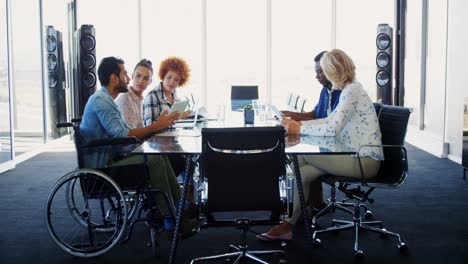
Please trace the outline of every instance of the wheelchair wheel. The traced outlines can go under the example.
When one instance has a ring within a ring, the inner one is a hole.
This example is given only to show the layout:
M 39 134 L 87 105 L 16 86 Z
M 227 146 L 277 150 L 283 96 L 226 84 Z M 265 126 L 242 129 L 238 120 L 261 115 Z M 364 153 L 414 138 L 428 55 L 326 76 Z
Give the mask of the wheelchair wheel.
M 126 198 L 115 181 L 105 174 L 99 171 L 90 169 L 79 169 L 65 175 L 56 182 L 49 192 L 45 208 L 45 221 L 49 234 L 57 245 L 70 254 L 81 257 L 92 257 L 100 255 L 108 251 L 119 241 L 123 234 L 127 223 L 127 207 Z

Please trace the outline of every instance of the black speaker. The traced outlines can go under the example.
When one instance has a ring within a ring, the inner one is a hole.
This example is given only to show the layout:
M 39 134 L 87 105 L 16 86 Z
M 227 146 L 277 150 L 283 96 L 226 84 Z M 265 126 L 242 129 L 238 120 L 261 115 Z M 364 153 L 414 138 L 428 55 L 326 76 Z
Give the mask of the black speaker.
M 393 76 L 393 29 L 387 24 L 379 24 L 377 30 L 377 36 L 376 40 L 377 52 L 376 58 L 377 72 L 376 76 L 377 88 L 377 95 L 378 99 L 381 99 L 383 104 L 392 105 L 392 98 Z
M 48 84 L 49 114 L 50 120 L 51 136 L 55 138 L 62 136 L 66 132 L 62 129 L 57 129 L 56 125 L 61 122 L 66 122 L 66 109 L 65 86 L 65 71 L 63 57 L 62 33 L 54 28 L 53 26 L 47 26 L 46 35 L 47 62 L 48 76 Z
M 75 117 L 82 116 L 84 109 L 89 97 L 96 91 L 97 76 L 96 73 L 96 47 L 95 30 L 92 25 L 82 25 L 77 31 L 75 37 L 77 44 L 77 53 L 76 68 L 77 72 L 75 80 L 75 97 L 76 110 Z

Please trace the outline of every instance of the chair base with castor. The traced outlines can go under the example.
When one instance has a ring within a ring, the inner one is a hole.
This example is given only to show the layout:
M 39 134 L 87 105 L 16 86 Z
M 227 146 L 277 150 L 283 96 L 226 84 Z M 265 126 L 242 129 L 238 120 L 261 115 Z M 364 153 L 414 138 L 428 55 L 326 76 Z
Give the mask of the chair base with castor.
M 269 263 L 256 256 L 258 255 L 268 255 L 275 254 L 282 255 L 283 259 L 285 259 L 285 252 L 282 250 L 249 250 L 246 240 L 246 235 L 248 231 L 252 232 L 250 229 L 250 219 L 236 219 L 235 221 L 237 228 L 241 229 L 240 246 L 229 245 L 229 253 L 226 253 L 217 255 L 202 257 L 194 259 L 190 262 L 192 264 L 196 262 L 202 261 L 217 260 L 222 259 L 231 260 L 235 259 L 233 263 L 240 263 L 240 261 L 244 259 L 248 259 L 254 261 L 258 263 L 268 264 Z
M 349 209 L 354 207 L 355 205 L 354 203 L 346 202 L 347 201 L 355 198 L 353 197 L 344 198 L 341 202 L 337 201 L 336 194 L 336 188 L 340 189 L 344 185 L 338 184 L 333 181 L 329 182 L 328 183 L 325 177 L 324 182 L 331 186 L 330 193 L 330 198 L 327 199 L 326 206 L 315 214 L 312 219 L 311 226 L 315 231 L 321 228 L 317 222 L 317 219 L 329 213 L 334 212 L 337 210 L 340 210 L 349 214 L 352 215 L 354 214 L 353 210 Z M 363 207 L 365 219 L 369 220 L 372 219 L 373 215 L 372 211 L 368 210 L 368 208 L 366 204 L 361 203 L 359 207 Z
M 359 231 L 363 229 L 366 230 L 378 233 L 385 236 L 392 236 L 397 238 L 398 242 L 398 247 L 401 253 L 405 253 L 408 249 L 406 245 L 402 240 L 399 234 L 386 230 L 383 226 L 383 221 L 362 221 L 361 214 L 361 204 L 359 200 L 357 200 L 354 205 L 353 221 L 338 220 L 334 219 L 332 221 L 333 226 L 322 230 L 318 230 L 314 231 L 312 239 L 313 239 L 313 244 L 316 248 L 321 246 L 321 240 L 316 236 L 319 234 L 329 232 L 334 232 L 342 230 L 353 229 L 354 231 L 354 255 L 357 257 L 364 257 L 364 252 L 359 247 Z

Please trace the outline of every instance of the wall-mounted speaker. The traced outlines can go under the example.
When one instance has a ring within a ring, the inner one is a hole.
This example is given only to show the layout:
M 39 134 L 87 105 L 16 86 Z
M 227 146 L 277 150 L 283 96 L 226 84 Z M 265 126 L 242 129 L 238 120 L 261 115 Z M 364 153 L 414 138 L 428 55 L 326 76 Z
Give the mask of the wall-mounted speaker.
M 75 83 L 75 116 L 82 116 L 86 104 L 89 98 L 96 90 L 97 77 L 96 72 L 96 45 L 95 30 L 92 25 L 82 25 L 76 32 L 75 36 L 77 51 Z
M 63 57 L 62 33 L 54 28 L 53 26 L 47 26 L 46 33 L 47 64 L 48 78 L 48 95 L 51 136 L 55 138 L 62 136 L 65 131 L 61 129 L 57 129 L 56 125 L 61 122 L 66 122 L 66 109 L 65 86 L 65 71 Z
M 377 88 L 377 95 L 378 99 L 381 99 L 383 104 L 392 105 L 392 98 L 393 76 L 393 29 L 387 24 L 379 24 L 377 30 L 376 44 L 377 48 L 376 62 L 377 70 L 376 78 Z

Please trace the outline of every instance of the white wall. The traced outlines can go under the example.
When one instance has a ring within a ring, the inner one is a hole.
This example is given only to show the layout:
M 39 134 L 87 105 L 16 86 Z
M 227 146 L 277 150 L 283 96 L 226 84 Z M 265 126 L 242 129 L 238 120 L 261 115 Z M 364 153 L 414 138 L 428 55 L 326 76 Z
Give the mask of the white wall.
M 468 61 L 468 56 L 464 47 L 468 45 L 468 38 L 464 29 L 468 22 L 466 15 L 468 8 L 468 2 L 461 0 L 439 0 L 437 1 L 429 1 L 428 11 L 427 60 L 425 105 L 419 110 L 421 82 L 421 55 L 422 1 L 408 1 L 408 20 L 405 81 L 406 92 L 405 97 L 405 105 L 414 108 L 409 127 L 407 138 L 408 142 L 439 157 L 447 157 L 461 164 L 463 120 L 463 94 L 468 82 L 464 62 Z M 420 119 L 420 111 L 424 111 L 424 118 Z
M 468 97 L 468 74 L 467 70 L 468 54 L 466 48 L 468 45 L 468 35 L 466 29 L 468 22 L 468 1 L 464 0 L 450 0 L 448 6 L 448 30 L 447 53 L 447 107 L 446 118 L 447 122 L 446 131 L 446 140 L 450 145 L 449 154 L 449 158 L 461 163 L 463 125 L 463 99 Z

